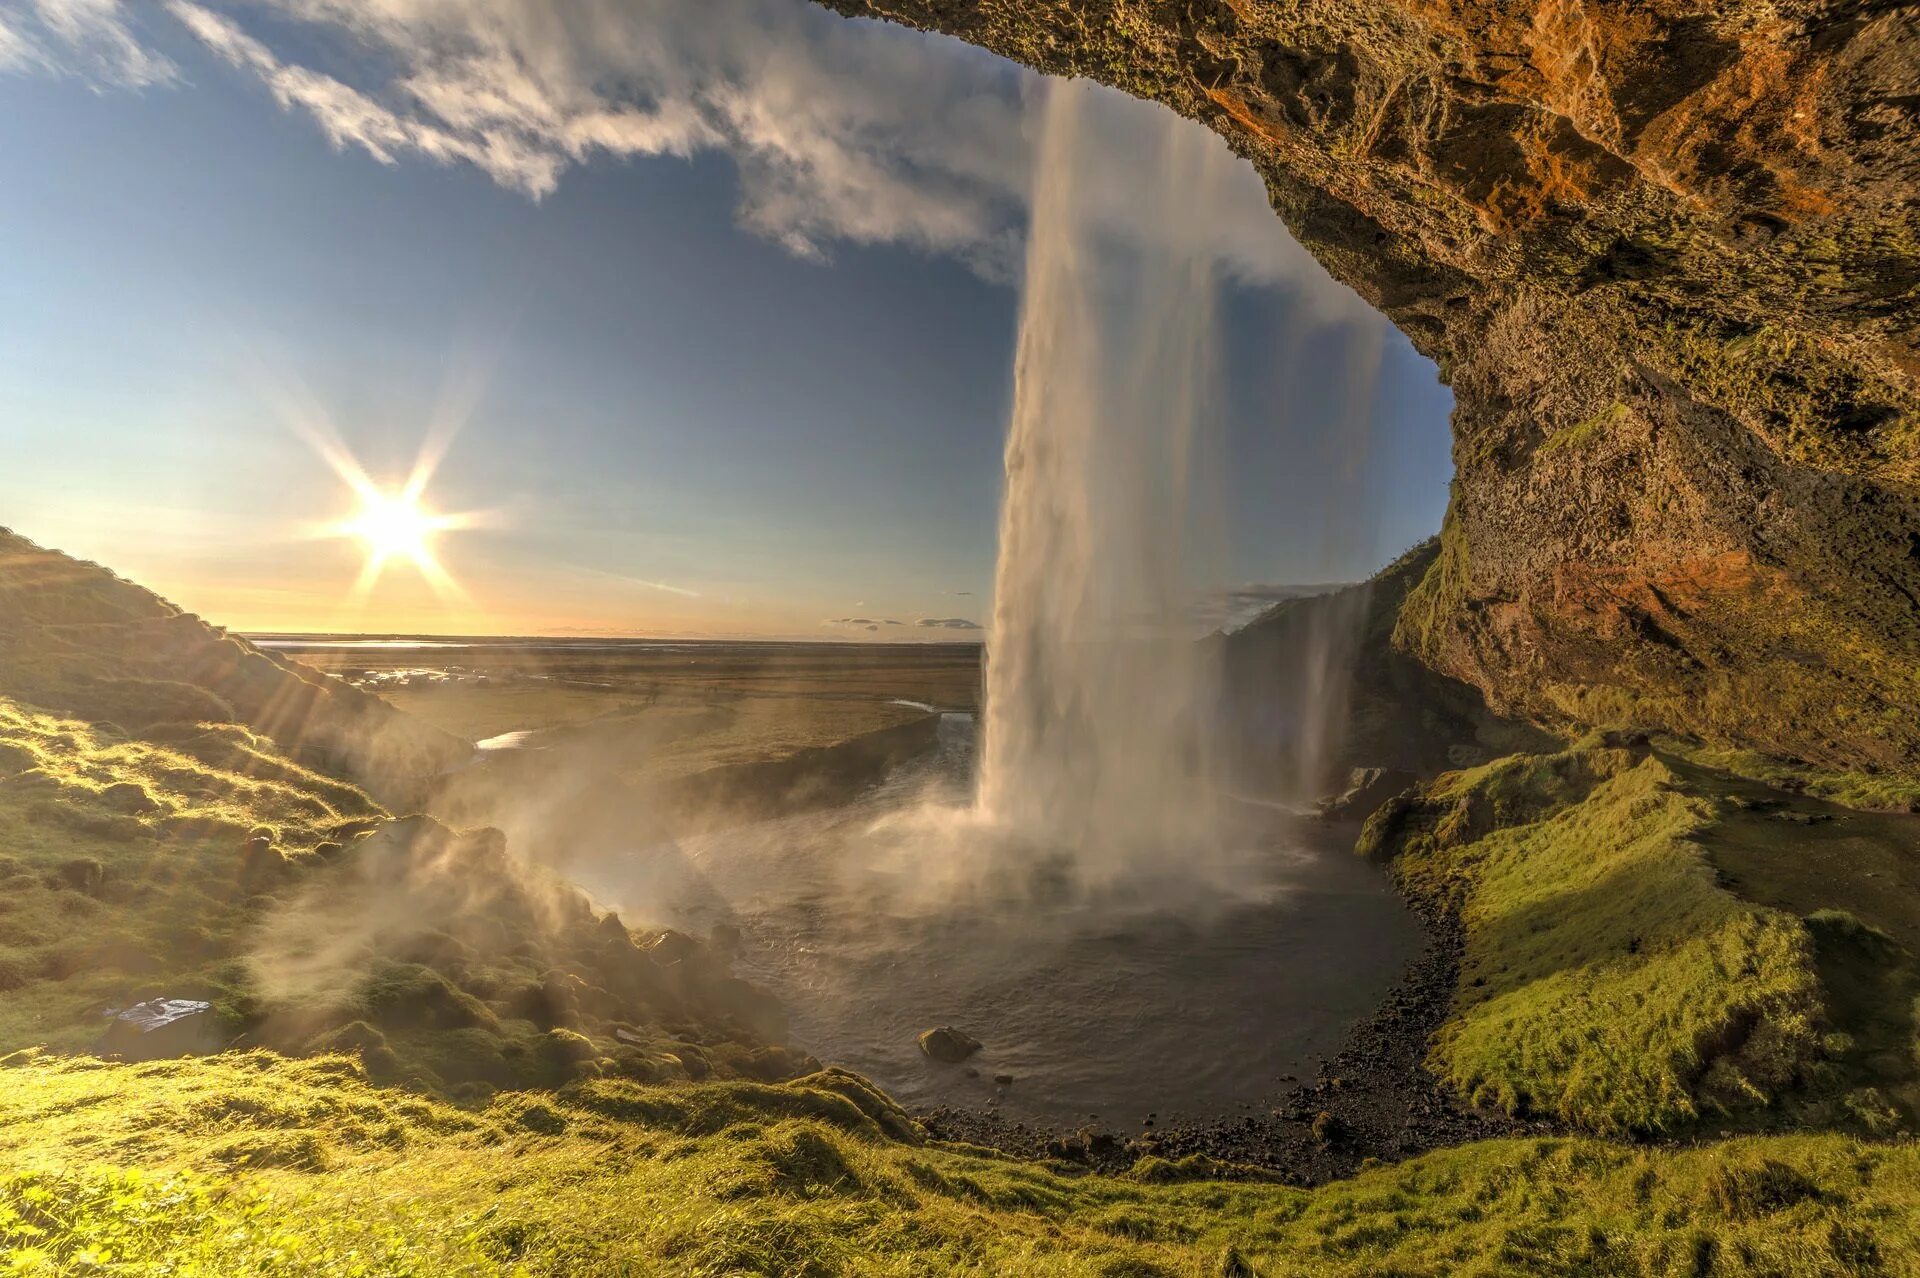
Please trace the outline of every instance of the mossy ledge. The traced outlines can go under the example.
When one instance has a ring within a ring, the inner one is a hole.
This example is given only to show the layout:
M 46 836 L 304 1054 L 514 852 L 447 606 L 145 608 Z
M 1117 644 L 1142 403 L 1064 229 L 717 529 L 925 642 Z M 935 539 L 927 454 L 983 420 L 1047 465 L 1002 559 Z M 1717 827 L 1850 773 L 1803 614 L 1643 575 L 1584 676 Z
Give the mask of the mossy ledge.
M 822 0 L 830 9 L 950 33 L 1048 73 L 1091 77 L 1205 122 L 1257 167 L 1294 236 L 1437 360 L 1455 393 L 1455 481 L 1444 550 L 1411 602 L 1399 640 L 1438 670 L 1480 687 L 1494 707 L 1553 725 L 1667 730 L 1836 772 L 1920 774 L 1920 199 L 1920 114 L 1913 109 L 1920 27 L 1910 7 L 1772 0 L 1720 4 L 1464 0 Z
M 1475 1102 L 1601 1134 L 1637 1138 L 1808 1124 L 1880 1135 L 1914 1131 L 1920 1114 L 1920 1036 L 1913 1019 L 1914 958 L 1893 933 L 1912 940 L 1912 906 L 1876 908 L 1873 884 L 1884 862 L 1905 863 L 1920 835 L 1914 817 L 1848 813 L 1815 799 L 1799 800 L 1650 747 L 1595 739 L 1555 753 L 1512 755 L 1415 786 L 1371 815 L 1359 841 L 1361 853 L 1391 859 L 1404 889 L 1457 915 L 1464 927 L 1464 950 L 1451 1012 L 1432 1041 L 1427 1068 Z M 1808 867 L 1815 825 L 1846 847 L 1851 865 Z

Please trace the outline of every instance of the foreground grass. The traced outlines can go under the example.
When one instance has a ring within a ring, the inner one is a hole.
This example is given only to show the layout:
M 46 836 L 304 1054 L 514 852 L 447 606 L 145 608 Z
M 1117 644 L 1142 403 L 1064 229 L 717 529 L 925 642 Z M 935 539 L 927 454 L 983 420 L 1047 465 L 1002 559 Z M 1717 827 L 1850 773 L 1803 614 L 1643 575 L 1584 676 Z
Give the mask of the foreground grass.
M 597 1079 L 556 1095 L 502 1094 L 483 1109 L 461 1109 L 368 1084 L 348 1058 L 290 1061 L 259 1053 L 142 1066 L 15 1057 L 0 1078 L 0 1237 L 2 1273 L 355 1274 L 1038 1274 L 1122 1276 L 1246 1274 L 1287 1275 L 1803 1275 L 1920 1272 L 1920 1150 L 1829 1135 L 1743 1139 L 1669 1152 L 1584 1140 L 1499 1141 L 1448 1150 L 1312 1191 L 1267 1184 L 1180 1179 L 1178 1169 L 1148 1160 L 1126 1178 L 1077 1175 L 964 1149 L 922 1145 L 888 1100 L 849 1075 L 828 1073 L 782 1086 L 748 1084 L 660 1087 Z

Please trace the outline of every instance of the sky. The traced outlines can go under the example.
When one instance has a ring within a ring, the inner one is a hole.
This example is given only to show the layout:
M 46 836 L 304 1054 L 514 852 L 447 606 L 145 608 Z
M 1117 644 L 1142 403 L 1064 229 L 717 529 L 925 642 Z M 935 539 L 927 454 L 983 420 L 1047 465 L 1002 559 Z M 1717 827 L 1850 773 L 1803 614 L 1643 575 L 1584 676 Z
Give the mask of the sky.
M 0 524 L 116 570 L 232 629 L 952 639 L 987 621 L 1030 170 L 1036 77 L 957 42 L 833 16 L 797 0 L 0 0 Z M 1222 275 L 1220 429 L 1229 462 L 1214 493 L 1232 548 L 1215 584 L 1228 612 L 1253 609 L 1279 585 L 1357 579 L 1438 527 L 1447 492 L 1449 395 L 1429 362 L 1294 245 L 1243 164 L 1237 184 L 1196 204 L 1182 234 L 1204 236 Z M 1087 203 L 1114 242 L 1150 245 L 1169 231 L 1143 222 L 1139 141 L 1162 109 L 1103 92 L 1088 141 L 1113 157 Z M 419 501 L 454 524 L 430 538 L 436 573 L 396 555 L 370 580 L 366 541 L 340 532 L 362 505 L 342 468 L 397 492 L 424 452 L 435 460 Z

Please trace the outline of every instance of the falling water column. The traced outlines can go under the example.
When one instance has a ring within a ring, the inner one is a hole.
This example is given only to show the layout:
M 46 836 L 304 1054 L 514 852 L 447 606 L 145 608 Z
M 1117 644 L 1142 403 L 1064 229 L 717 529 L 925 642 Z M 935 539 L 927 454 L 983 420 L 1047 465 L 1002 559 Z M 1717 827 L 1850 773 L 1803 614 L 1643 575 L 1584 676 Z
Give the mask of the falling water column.
M 1151 244 L 1124 243 L 1106 230 L 1088 198 L 1104 161 L 1084 144 L 1084 120 L 1097 89 L 1069 82 L 1049 82 L 1042 101 L 1000 529 L 977 808 L 986 819 L 1018 836 L 1074 853 L 1083 865 L 1167 854 L 1208 836 L 1215 823 L 1211 710 L 1216 676 L 1191 622 L 1195 575 L 1204 573 L 1213 493 L 1196 505 L 1194 487 L 1215 373 L 1211 353 L 1217 289 L 1212 258 L 1189 213 L 1223 178 L 1231 157 L 1168 112 L 1149 163 L 1134 170 L 1161 237 Z

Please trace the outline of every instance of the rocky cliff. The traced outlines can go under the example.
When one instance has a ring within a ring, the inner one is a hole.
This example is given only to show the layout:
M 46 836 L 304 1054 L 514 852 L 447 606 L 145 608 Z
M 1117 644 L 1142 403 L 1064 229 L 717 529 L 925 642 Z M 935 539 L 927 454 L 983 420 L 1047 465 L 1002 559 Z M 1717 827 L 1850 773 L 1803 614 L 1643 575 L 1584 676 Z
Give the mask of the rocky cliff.
M 1402 610 L 1396 640 L 1436 669 L 1480 687 L 1494 706 L 1544 722 L 1670 729 L 1839 769 L 1920 771 L 1920 82 L 1920 9 L 1899 4 L 1655 0 L 821 0 L 834 9 L 950 33 L 1047 72 L 1093 77 L 1206 122 L 1257 167 L 1294 236 L 1435 358 L 1455 394 L 1455 487 L 1440 554 Z

